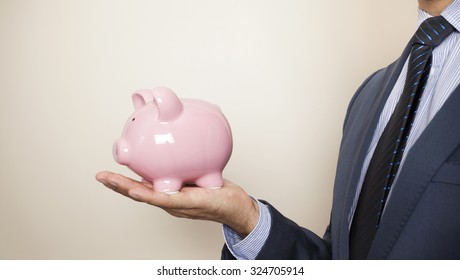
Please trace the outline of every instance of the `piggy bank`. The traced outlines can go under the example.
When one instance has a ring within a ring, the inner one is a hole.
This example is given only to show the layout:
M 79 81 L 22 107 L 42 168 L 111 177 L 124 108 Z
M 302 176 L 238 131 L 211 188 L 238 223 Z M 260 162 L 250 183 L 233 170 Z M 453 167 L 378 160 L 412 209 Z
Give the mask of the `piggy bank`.
M 167 88 L 162 87 L 151 90 L 140 90 L 133 93 L 132 100 L 135 110 L 126 122 L 122 136 L 113 145 L 113 155 L 116 162 L 127 166 L 145 180 L 153 183 L 154 190 L 167 193 L 177 193 L 184 184 L 193 184 L 207 189 L 220 188 L 223 184 L 222 172 L 230 158 L 232 150 L 232 133 L 228 122 L 218 107 L 205 101 L 190 99 L 179 99 L 173 91 Z

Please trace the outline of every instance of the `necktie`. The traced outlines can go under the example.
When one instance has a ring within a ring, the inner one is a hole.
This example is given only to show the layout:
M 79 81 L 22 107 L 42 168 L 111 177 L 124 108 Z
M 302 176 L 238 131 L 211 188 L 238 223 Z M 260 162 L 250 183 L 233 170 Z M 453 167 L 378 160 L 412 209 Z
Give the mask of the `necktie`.
M 366 259 L 371 245 L 378 228 L 383 210 L 394 179 L 397 173 L 406 144 L 423 90 L 430 71 L 432 56 L 432 50 L 455 30 L 442 16 L 428 18 L 422 23 L 411 40 L 412 46 L 408 64 L 408 70 L 403 92 L 394 111 L 379 140 L 371 160 L 365 177 L 350 231 L 350 259 Z

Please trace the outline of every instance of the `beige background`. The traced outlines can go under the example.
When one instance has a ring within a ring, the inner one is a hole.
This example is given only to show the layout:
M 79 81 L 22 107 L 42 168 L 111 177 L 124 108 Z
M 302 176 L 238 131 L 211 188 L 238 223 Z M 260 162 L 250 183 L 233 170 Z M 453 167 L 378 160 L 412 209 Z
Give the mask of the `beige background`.
M 180 96 L 204 99 L 220 105 L 230 122 L 234 135 L 234 153 L 225 171 L 225 177 L 243 186 L 251 195 L 268 200 L 288 217 L 322 235 L 328 221 L 335 167 L 342 122 L 348 101 L 358 86 L 371 72 L 392 62 L 398 55 L 415 29 L 417 1 L 388 0 L 384 1 L 354 0 L 313 1 L 309 0 L 232 0 L 112 1 L 92 0 L 72 1 L 50 0 L 34 1 L 0 0 L 0 259 L 218 259 L 223 241 L 220 225 L 208 222 L 175 219 L 158 209 L 126 199 L 105 188 L 93 179 L 97 171 L 107 169 L 138 178 L 125 167 L 115 163 L 111 154 L 112 143 L 120 134 L 125 121 L 132 111 L 131 92 L 139 88 L 169 86 Z

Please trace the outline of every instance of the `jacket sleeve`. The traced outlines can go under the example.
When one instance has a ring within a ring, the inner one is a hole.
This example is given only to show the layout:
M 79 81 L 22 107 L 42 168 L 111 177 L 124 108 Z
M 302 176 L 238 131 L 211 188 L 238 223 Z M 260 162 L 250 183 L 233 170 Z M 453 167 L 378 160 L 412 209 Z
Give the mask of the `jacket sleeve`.
M 331 252 L 329 226 L 323 239 L 318 236 L 314 233 L 297 225 L 296 223 L 285 217 L 271 205 L 264 201 L 260 201 L 268 206 L 272 219 L 272 223 L 269 236 L 256 259 L 264 260 L 283 259 L 331 259 Z M 220 257 L 224 260 L 233 260 L 235 259 L 225 244 Z

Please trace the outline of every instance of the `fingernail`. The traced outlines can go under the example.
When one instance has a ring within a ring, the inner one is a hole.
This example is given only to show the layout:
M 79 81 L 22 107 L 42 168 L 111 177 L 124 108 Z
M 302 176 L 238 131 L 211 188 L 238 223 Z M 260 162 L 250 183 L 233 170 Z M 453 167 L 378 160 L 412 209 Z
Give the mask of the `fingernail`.
M 108 180 L 102 179 L 98 179 L 96 180 L 105 186 L 105 187 L 110 188 L 111 188 L 111 187 L 107 181 Z
M 101 183 L 104 184 L 108 183 L 107 182 L 105 179 L 99 178 L 96 176 L 96 180 Z

